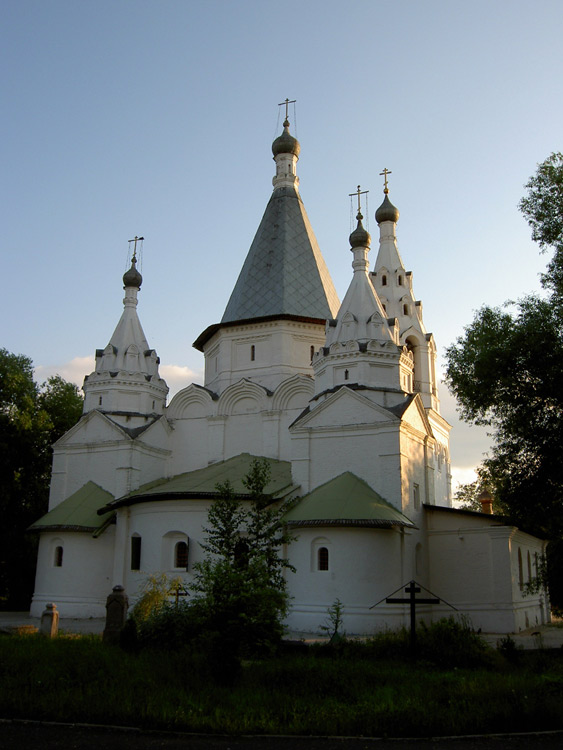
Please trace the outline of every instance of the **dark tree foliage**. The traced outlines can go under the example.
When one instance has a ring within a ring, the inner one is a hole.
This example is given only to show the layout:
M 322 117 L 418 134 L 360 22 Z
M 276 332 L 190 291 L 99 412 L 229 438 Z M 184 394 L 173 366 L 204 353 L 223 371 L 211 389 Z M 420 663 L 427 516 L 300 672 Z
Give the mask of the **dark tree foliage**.
M 52 453 L 51 445 L 79 419 L 82 412 L 82 400 L 76 387 L 56 375 L 39 387 L 33 379 L 33 363 L 28 357 L 13 354 L 1 348 L 0 355 L 0 511 L 2 522 L 0 526 L 0 608 L 25 608 L 29 606 L 34 580 L 37 541 L 34 535 L 26 535 L 25 530 L 47 510 Z
M 459 492 L 460 499 L 472 502 L 480 489 L 487 486 L 495 498 L 496 510 L 509 514 L 523 529 L 555 541 L 550 545 L 552 560 L 558 555 L 557 549 L 563 536 L 563 485 L 561 469 L 563 444 L 563 154 L 554 153 L 540 165 L 526 186 L 529 192 L 518 205 L 532 228 L 532 236 L 543 250 L 552 249 L 553 255 L 542 278 L 545 296 L 531 295 L 500 308 L 482 307 L 459 339 L 447 351 L 447 382 L 458 401 L 462 418 L 473 423 L 491 426 L 494 443 L 490 454 L 481 465 L 477 482 Z M 551 587 L 552 600 L 563 600 Z
M 196 576 L 193 588 L 196 593 L 195 603 L 200 615 L 204 619 L 206 632 L 218 635 L 216 646 L 220 651 L 222 659 L 238 658 L 242 654 L 262 653 L 269 650 L 278 643 L 283 632 L 282 620 L 287 611 L 288 597 L 284 570 L 291 569 L 290 562 L 279 553 L 291 540 L 281 521 L 285 507 L 273 507 L 264 490 L 270 479 L 270 469 L 267 460 L 255 460 L 244 482 L 249 496 L 249 501 L 238 500 L 229 481 L 217 486 L 220 496 L 208 511 L 207 542 L 203 545 L 207 559 L 195 566 Z
M 548 264 L 547 273 L 542 276 L 542 284 L 560 299 L 563 294 L 563 155 L 560 151 L 551 154 L 545 161 L 538 165 L 538 169 L 525 186 L 528 190 L 528 194 L 521 199 L 519 207 L 532 229 L 532 239 L 537 242 L 543 252 L 550 250 L 555 252 Z

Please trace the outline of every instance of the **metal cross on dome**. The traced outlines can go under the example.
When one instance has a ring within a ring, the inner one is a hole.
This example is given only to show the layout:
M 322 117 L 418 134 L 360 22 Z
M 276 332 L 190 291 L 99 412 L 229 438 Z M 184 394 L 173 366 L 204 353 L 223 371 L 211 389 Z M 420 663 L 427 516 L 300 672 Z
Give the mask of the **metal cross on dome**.
M 384 168 L 382 172 L 381 171 L 380 176 L 384 176 L 384 194 L 388 194 L 389 190 L 388 189 L 388 181 L 387 176 L 392 173 L 391 171 L 386 168 Z
M 350 198 L 357 194 L 358 206 L 358 213 L 361 213 L 361 201 L 360 197 L 362 194 L 366 194 L 370 191 L 367 190 L 361 191 L 361 187 L 358 184 L 357 189 L 354 193 L 349 194 Z
M 134 249 L 132 257 L 132 261 L 136 261 L 137 242 L 139 241 L 143 241 L 145 237 L 141 237 L 135 236 L 134 238 L 128 241 L 129 243 L 134 242 Z
M 289 104 L 294 103 L 296 103 L 296 100 L 289 100 L 288 98 L 283 102 L 278 104 L 278 106 L 282 106 L 285 105 L 285 119 L 287 122 L 288 118 L 288 110 Z

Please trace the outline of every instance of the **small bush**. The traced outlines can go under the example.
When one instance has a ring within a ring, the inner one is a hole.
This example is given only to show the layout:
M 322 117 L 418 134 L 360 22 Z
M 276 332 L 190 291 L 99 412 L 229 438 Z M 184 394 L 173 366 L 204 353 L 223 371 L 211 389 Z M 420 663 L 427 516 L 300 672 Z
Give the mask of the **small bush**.
M 137 633 L 138 643 L 141 648 L 164 649 L 168 651 L 180 650 L 190 643 L 201 634 L 203 624 L 200 611 L 196 604 L 188 602 L 176 605 L 167 603 L 147 617 L 143 622 L 137 625 Z
M 497 641 L 497 651 L 510 662 L 515 662 L 518 658 L 519 654 L 519 650 L 514 640 L 509 633 Z
M 320 630 L 328 635 L 332 644 L 338 643 L 340 641 L 346 636 L 345 632 L 341 630 L 343 623 L 343 618 L 344 606 L 338 597 L 336 598 L 332 605 L 327 609 L 327 618 L 324 624 L 320 626 Z
M 170 602 L 170 596 L 179 589 L 183 589 L 183 580 L 179 577 L 170 578 L 165 573 L 149 575 L 142 585 L 140 591 L 140 595 L 135 604 L 131 612 L 131 618 L 138 624 L 145 621 L 157 612 L 166 607 Z
M 490 664 L 491 650 L 484 640 L 476 633 L 469 623 L 468 619 L 463 617 L 457 620 L 453 617 L 441 619 L 429 626 L 422 622 L 417 630 L 417 644 L 419 657 L 441 668 L 462 667 L 486 667 Z

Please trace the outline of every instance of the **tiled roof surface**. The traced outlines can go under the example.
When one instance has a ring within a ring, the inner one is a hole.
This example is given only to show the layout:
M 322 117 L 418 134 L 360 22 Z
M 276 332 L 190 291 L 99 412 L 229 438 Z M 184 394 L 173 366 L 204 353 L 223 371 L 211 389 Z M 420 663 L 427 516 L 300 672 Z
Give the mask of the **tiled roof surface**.
M 339 306 L 339 301 L 332 281 L 313 232 L 300 197 L 294 188 L 282 187 L 275 190 L 268 204 L 222 319 L 222 323 L 272 315 L 285 314 L 324 319 L 336 317 Z

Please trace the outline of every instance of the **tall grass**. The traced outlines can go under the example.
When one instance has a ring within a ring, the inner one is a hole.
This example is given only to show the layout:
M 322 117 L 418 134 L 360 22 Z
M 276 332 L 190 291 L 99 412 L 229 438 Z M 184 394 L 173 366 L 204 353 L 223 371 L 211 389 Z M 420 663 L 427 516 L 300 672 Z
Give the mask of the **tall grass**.
M 312 649 L 306 654 L 244 663 L 238 683 L 230 689 L 216 684 L 210 677 L 204 659 L 187 648 L 176 652 L 145 650 L 136 655 L 105 645 L 95 638 L 45 640 L 38 637 L 0 637 L 0 717 L 129 725 L 222 733 L 269 733 L 386 736 L 421 736 L 563 728 L 563 660 L 559 654 L 548 660 L 515 664 L 494 653 L 486 667 L 444 669 L 429 661 L 413 665 L 398 657 L 382 658 L 373 644 L 332 649 Z

